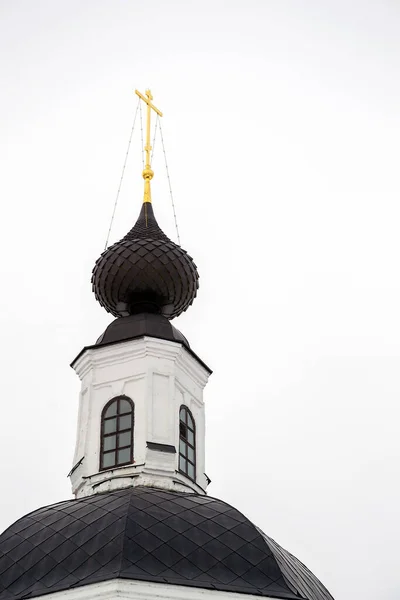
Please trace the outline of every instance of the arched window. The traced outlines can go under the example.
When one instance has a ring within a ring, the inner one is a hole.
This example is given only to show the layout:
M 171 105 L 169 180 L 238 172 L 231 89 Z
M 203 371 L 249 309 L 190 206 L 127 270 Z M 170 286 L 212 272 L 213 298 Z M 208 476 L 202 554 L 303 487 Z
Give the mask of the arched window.
M 180 430 L 179 453 L 179 471 L 191 479 L 195 481 L 196 473 L 196 457 L 195 434 L 195 423 L 192 414 L 186 406 L 181 406 L 180 411 Z
M 100 470 L 129 464 L 133 462 L 133 439 L 134 417 L 134 406 L 131 400 L 125 396 L 120 396 L 107 403 L 102 412 L 101 423 Z

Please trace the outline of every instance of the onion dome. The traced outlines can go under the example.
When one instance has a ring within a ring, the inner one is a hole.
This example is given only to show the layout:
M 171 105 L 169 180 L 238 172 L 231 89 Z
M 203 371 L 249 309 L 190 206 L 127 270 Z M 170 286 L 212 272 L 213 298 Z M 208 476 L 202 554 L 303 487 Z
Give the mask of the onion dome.
M 260 530 L 241 513 L 228 504 L 211 497 L 140 487 L 132 487 L 126 489 L 63 502 L 34 511 L 16 522 L 0 536 L 0 600 L 21 600 L 114 579 L 133 580 L 239 593 L 290 600 L 333 600 L 332 596 L 317 578 L 297 559 Z
M 105 309 L 116 317 L 127 316 L 144 312 L 160 314 L 171 319 L 181 314 L 191 305 L 197 293 L 199 276 L 193 259 L 179 246 L 170 240 L 163 232 L 156 221 L 151 203 L 144 202 L 137 222 L 125 237 L 107 249 L 96 262 L 92 275 L 92 288 L 98 301 Z

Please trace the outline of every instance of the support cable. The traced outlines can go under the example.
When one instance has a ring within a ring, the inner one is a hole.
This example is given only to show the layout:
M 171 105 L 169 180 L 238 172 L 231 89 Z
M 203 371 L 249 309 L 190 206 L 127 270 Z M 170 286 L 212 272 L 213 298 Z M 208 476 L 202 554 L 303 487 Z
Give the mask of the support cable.
M 155 144 L 156 141 L 157 127 L 159 119 L 158 114 L 157 117 L 155 124 L 154 134 L 152 146 L 151 161 L 150 160 L 151 164 L 152 164 L 154 152 Z
M 140 116 L 141 136 L 141 141 L 142 155 L 142 159 L 143 171 L 145 167 L 144 156 L 144 145 L 143 128 L 142 109 L 142 104 L 140 98 L 139 99 L 139 104 Z
M 162 131 L 161 122 L 157 115 L 157 120 L 159 128 L 162 145 L 164 156 L 166 170 L 168 182 L 172 206 L 174 217 L 176 232 L 177 236 L 178 244 L 181 245 L 178 226 L 174 201 L 172 191 L 171 183 L 170 179 L 168 166 L 165 149 Z
M 135 126 L 137 115 L 138 109 L 140 105 L 140 99 L 139 100 L 135 112 L 127 149 L 123 166 L 119 184 L 117 192 L 111 219 L 109 228 L 105 244 L 104 251 L 107 249 L 110 235 L 115 215 L 116 210 L 121 188 L 126 166 L 131 144 L 133 133 Z

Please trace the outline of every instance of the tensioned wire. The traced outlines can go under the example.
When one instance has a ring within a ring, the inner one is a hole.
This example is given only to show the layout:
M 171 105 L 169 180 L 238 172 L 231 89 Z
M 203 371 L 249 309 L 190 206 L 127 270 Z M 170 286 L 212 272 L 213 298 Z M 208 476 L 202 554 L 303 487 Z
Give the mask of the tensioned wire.
M 144 149 L 143 126 L 141 100 L 139 97 L 135 112 L 127 149 L 124 161 L 118 188 L 106 241 L 104 250 L 108 249 L 107 248 L 118 202 L 123 179 L 129 154 L 131 143 L 136 121 L 138 110 L 140 114 L 141 140 L 142 162 L 144 169 Z M 153 158 L 157 131 L 157 127 L 159 128 L 161 140 L 168 183 L 174 218 L 175 227 L 177 236 L 178 243 L 180 246 L 180 238 L 174 200 L 172 190 L 166 153 L 162 131 L 161 123 L 158 113 L 157 115 L 152 146 L 151 163 Z
M 144 145 L 143 128 L 142 109 L 142 103 L 140 97 L 139 99 L 140 121 L 141 131 L 141 147 L 142 159 L 143 171 L 145 167 L 144 154 Z
M 117 192 L 115 200 L 111 219 L 104 250 L 107 250 L 110 235 L 115 215 L 117 205 L 120 193 L 122 183 L 124 175 L 128 157 L 130 148 L 137 115 L 138 109 L 140 105 L 140 97 L 137 105 L 134 116 L 133 123 L 131 130 L 127 149 L 121 175 Z
M 150 160 L 151 164 L 152 164 L 154 152 L 155 145 L 156 139 L 157 130 L 159 118 L 158 114 L 157 113 L 157 118 L 155 123 L 155 127 L 153 140 L 152 147 L 151 159 Z
M 173 210 L 175 225 L 177 236 L 178 244 L 181 245 L 180 239 L 177 219 L 175 207 L 172 190 L 169 172 L 164 142 L 162 131 L 161 122 L 157 114 L 157 121 L 159 126 L 162 145 L 164 157 L 167 176 L 169 187 L 171 201 Z

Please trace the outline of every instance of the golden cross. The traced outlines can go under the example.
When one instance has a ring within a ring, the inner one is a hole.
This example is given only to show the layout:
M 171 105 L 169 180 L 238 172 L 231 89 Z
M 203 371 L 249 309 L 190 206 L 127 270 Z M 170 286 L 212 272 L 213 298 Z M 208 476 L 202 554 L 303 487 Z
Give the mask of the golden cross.
M 143 171 L 144 185 L 144 196 L 143 203 L 151 202 L 151 193 L 150 182 L 154 175 L 154 173 L 151 168 L 151 152 L 152 148 L 150 144 L 150 135 L 151 113 L 152 108 L 161 118 L 163 116 L 162 112 L 152 104 L 153 96 L 148 88 L 143 96 L 137 89 L 135 92 L 139 97 L 142 100 L 147 104 L 147 115 L 146 138 L 146 144 L 145 148 L 146 156 L 146 163 Z

